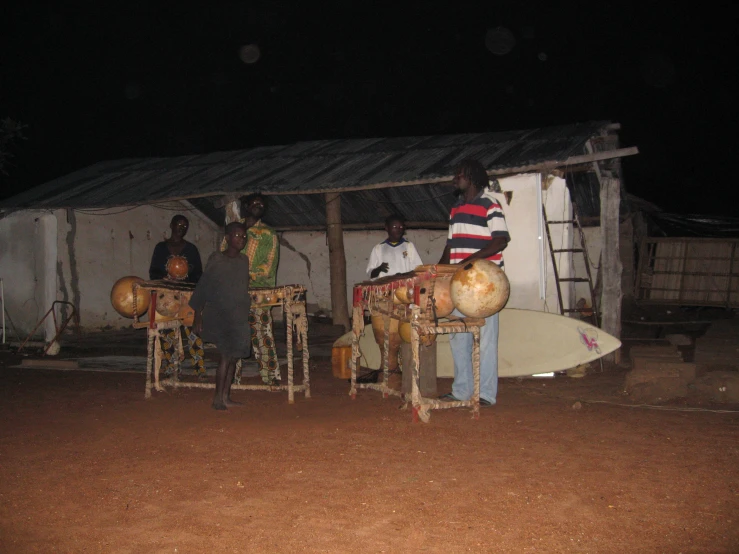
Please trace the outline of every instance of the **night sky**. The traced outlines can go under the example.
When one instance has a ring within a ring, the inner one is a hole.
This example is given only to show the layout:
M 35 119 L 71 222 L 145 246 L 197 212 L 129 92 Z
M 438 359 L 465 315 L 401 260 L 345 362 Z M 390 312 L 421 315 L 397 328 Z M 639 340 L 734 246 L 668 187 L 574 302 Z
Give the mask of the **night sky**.
M 621 122 L 621 146 L 639 146 L 641 154 L 623 161 L 626 190 L 674 212 L 735 215 L 727 190 L 736 180 L 733 169 L 738 115 L 736 18 L 729 2 L 685 5 L 658 2 L 566 3 L 567 8 L 522 1 L 507 9 L 492 1 L 478 8 L 464 8 L 466 2 L 351 3 L 274 1 L 190 6 L 184 2 L 13 3 L 1 19 L 0 84 L 0 115 L 25 122 L 27 139 L 14 147 L 15 158 L 2 180 L 2 198 L 105 159 L 190 154 L 316 139 L 501 131 L 600 119 Z

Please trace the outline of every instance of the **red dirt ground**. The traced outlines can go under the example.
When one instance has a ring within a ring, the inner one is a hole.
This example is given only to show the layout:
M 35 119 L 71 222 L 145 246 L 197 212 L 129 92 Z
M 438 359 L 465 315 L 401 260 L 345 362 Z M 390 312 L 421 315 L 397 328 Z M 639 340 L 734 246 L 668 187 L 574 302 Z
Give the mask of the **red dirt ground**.
M 658 411 L 584 402 L 581 409 L 572 409 L 576 400 L 597 399 L 624 402 L 617 392 L 624 375 L 602 374 L 579 379 L 502 381 L 498 406 L 484 409 L 478 422 L 465 410 L 434 411 L 429 424 L 412 424 L 409 411 L 398 409 L 398 399 L 383 400 L 377 392 L 362 391 L 354 402 L 347 396 L 348 384 L 330 375 L 330 360 L 312 360 L 313 399 L 298 394 L 294 405 L 288 405 L 286 393 L 235 392 L 247 405 L 221 414 L 210 409 L 210 391 L 180 389 L 143 400 L 144 375 L 3 369 L 0 387 L 2 427 L 0 434 L 0 551 L 5 552 L 546 552 L 739 552 L 739 418 L 737 413 Z

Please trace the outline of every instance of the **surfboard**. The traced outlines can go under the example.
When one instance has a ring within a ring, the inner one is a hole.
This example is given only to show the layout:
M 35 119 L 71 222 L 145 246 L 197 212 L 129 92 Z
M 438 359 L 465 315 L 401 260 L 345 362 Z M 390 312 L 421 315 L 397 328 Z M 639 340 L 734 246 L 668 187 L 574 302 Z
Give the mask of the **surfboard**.
M 614 351 L 621 346 L 621 341 L 600 329 L 580 320 L 550 313 L 506 308 L 500 312 L 499 351 L 499 377 L 520 377 L 566 370 L 593 361 Z M 375 341 L 371 327 L 367 326 L 360 340 L 361 366 L 377 370 L 380 366 L 380 351 Z M 437 340 L 437 376 L 442 377 L 453 377 L 453 362 L 448 335 L 438 335 Z

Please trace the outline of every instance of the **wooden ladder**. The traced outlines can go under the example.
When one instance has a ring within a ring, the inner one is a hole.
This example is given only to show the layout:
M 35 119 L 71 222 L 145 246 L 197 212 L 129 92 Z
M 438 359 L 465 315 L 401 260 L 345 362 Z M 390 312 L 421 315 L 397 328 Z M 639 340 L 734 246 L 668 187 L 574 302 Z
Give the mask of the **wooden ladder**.
M 595 294 L 589 262 L 584 233 L 579 221 L 576 205 L 572 203 L 572 220 L 548 220 L 545 208 L 542 206 L 543 216 L 552 263 L 561 314 L 579 313 L 583 319 L 588 319 L 599 328 L 601 319 L 596 301 Z M 587 282 L 589 286 L 591 308 L 564 308 L 561 287 L 561 282 Z M 555 254 L 564 252 L 579 253 L 583 256 L 587 277 L 560 277 Z M 573 224 L 580 236 L 580 248 L 570 248 L 554 249 L 549 226 L 555 224 Z

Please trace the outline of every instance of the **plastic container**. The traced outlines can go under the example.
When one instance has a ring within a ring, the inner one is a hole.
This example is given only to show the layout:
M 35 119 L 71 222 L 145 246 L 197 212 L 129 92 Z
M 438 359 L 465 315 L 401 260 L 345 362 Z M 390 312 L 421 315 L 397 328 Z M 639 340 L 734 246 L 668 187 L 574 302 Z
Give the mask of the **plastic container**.
M 351 365 L 352 346 L 334 346 L 332 349 L 332 372 L 334 377 L 342 379 L 351 379 L 351 370 L 350 363 Z

